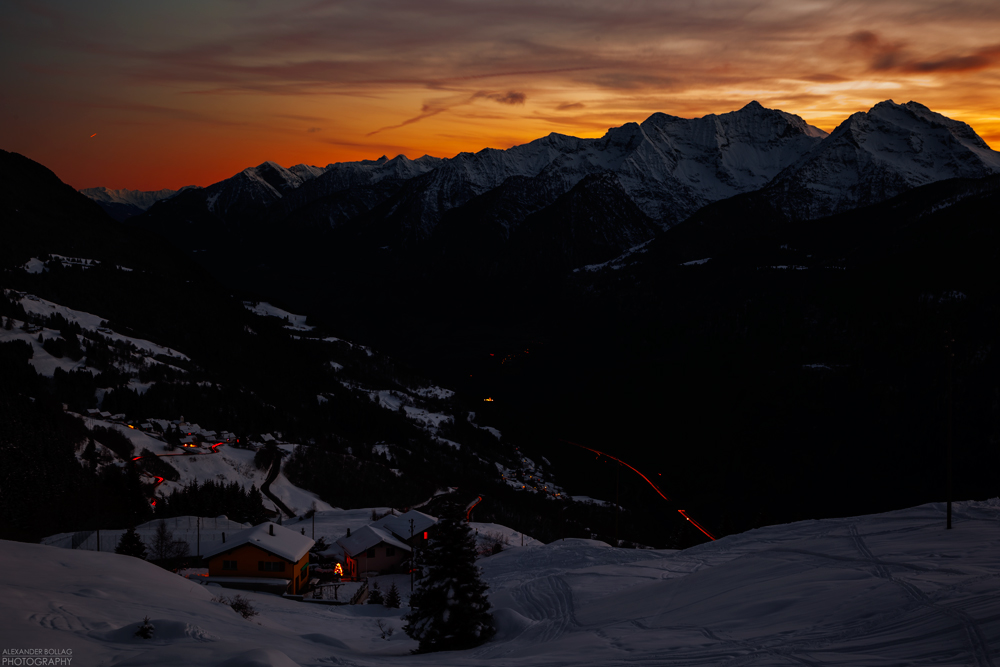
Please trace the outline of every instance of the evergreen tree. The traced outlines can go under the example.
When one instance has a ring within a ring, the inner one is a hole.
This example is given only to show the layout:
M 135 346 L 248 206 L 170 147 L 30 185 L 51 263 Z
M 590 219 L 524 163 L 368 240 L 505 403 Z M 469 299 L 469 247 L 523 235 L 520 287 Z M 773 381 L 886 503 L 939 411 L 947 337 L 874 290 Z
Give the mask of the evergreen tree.
M 84 461 L 88 463 L 91 470 L 95 470 L 99 459 L 99 455 L 96 450 L 96 446 L 92 437 L 88 438 L 88 443 L 85 447 L 81 457 Z
M 385 607 L 397 609 L 400 608 L 401 601 L 398 589 L 395 583 L 392 584 L 385 597 L 384 603 Z
M 263 497 L 254 484 L 246 494 L 246 510 L 242 520 L 253 525 L 259 525 L 267 520 L 266 510 L 263 504 Z
M 377 604 L 381 605 L 384 602 L 382 593 L 379 587 L 377 582 L 373 582 L 370 591 L 368 599 L 368 604 Z
M 488 640 L 495 632 L 489 603 L 486 592 L 488 588 L 481 578 L 476 561 L 476 541 L 457 506 L 452 505 L 447 508 L 435 529 L 435 536 L 421 553 L 423 576 L 410 599 L 411 611 L 402 617 L 407 624 L 403 628 L 407 635 L 419 641 L 418 653 L 445 650 L 458 650 L 471 648 Z
M 118 544 L 115 549 L 115 553 L 143 559 L 147 559 L 147 553 L 145 544 L 137 533 L 134 527 L 130 527 L 122 536 Z

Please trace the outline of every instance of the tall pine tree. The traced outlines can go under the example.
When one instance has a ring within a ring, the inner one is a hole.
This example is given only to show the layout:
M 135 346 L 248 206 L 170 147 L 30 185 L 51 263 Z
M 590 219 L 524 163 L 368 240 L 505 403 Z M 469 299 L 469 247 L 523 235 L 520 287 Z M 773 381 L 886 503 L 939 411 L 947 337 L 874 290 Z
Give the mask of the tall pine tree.
M 130 527 L 122 536 L 118 544 L 115 549 L 115 553 L 143 559 L 147 559 L 147 553 L 145 544 L 137 533 L 134 527 Z
M 489 601 L 486 594 L 488 587 L 481 579 L 476 560 L 476 542 L 458 507 L 453 505 L 448 507 L 435 528 L 434 537 L 421 553 L 423 575 L 410 598 L 411 611 L 402 617 L 407 624 L 402 628 L 408 636 L 419 641 L 418 653 L 446 650 L 459 650 L 471 648 L 488 640 L 495 632 Z

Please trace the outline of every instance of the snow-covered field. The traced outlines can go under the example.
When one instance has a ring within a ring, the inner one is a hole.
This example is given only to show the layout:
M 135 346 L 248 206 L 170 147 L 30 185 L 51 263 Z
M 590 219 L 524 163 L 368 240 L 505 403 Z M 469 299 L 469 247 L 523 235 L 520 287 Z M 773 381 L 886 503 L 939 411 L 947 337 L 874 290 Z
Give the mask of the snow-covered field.
M 471 651 L 410 656 L 415 643 L 400 632 L 402 611 L 372 606 L 321 606 L 259 593 L 248 593 L 261 615 L 249 621 L 210 599 L 221 589 L 206 587 L 129 557 L 5 541 L 0 549 L 0 645 L 10 649 L 72 649 L 75 665 L 518 665 L 996 665 L 1000 643 L 1000 500 L 956 504 L 954 530 L 944 530 L 944 505 L 935 504 L 868 517 L 802 522 L 756 530 L 679 552 L 614 549 L 600 542 L 573 540 L 514 548 L 480 561 L 493 603 L 498 632 L 491 642 Z M 133 638 L 136 626 L 147 614 L 157 629 L 152 640 Z M 382 640 L 379 622 L 396 630 L 390 638 Z M 344 519 L 329 519 L 328 530 Z

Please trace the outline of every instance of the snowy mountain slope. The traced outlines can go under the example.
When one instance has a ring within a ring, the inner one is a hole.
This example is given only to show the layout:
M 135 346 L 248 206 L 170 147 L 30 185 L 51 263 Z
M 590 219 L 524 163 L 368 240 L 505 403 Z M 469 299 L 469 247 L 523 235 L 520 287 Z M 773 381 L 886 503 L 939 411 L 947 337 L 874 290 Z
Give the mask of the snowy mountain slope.
M 626 191 L 647 215 L 668 225 L 681 220 L 708 203 L 760 188 L 804 153 L 822 142 L 825 133 L 792 114 L 765 108 L 755 101 L 737 111 L 693 119 L 684 119 L 656 113 L 637 127 L 642 139 L 616 170 Z
M 176 194 L 176 190 L 166 189 L 154 191 L 144 191 L 124 189 L 111 189 L 103 187 L 81 189 L 80 192 L 97 202 L 101 202 L 131 205 L 142 210 L 146 210 L 156 202 Z
M 880 515 L 796 523 L 756 530 L 683 551 L 626 550 L 587 540 L 562 540 L 549 544 L 512 548 L 480 561 L 498 628 L 497 637 L 476 649 L 417 657 L 408 654 L 415 644 L 399 630 L 409 594 L 404 587 L 400 611 L 374 606 L 323 607 L 260 593 L 246 593 L 261 614 L 250 623 L 210 599 L 216 591 L 130 557 L 8 542 L 0 550 L 0 616 L 4 621 L 5 648 L 72 647 L 74 658 L 98 664 L 275 665 L 348 664 L 520 665 L 733 665 L 737 664 L 992 665 L 1000 637 L 1000 599 L 993 593 L 1000 568 L 1000 501 L 957 503 L 954 530 L 944 531 L 943 505 L 933 504 Z M 140 620 L 148 615 L 158 630 L 150 641 L 131 637 Z M 387 641 L 380 638 L 378 619 L 398 630 Z
M 10 290 L 4 290 L 4 294 L 20 305 L 27 313 L 43 318 L 59 315 L 72 323 L 76 323 L 84 330 L 95 333 L 99 333 L 109 341 L 119 341 L 134 347 L 137 351 L 151 357 L 161 355 L 186 361 L 190 360 L 187 356 L 175 350 L 144 340 L 117 333 L 107 328 L 104 319 L 96 315 L 72 309 L 49 301 L 32 294 L 23 293 Z
M 510 177 L 531 177 L 532 181 L 511 194 L 525 201 L 522 191 L 544 193 L 519 210 L 519 219 L 549 203 L 588 175 L 609 171 L 617 174 L 625 190 L 645 214 L 666 226 L 682 219 L 707 203 L 761 187 L 826 135 L 792 114 L 766 109 L 754 102 L 737 111 L 690 120 L 656 113 L 641 124 L 631 123 L 610 130 L 600 139 L 583 139 L 554 133 L 537 140 L 505 150 L 485 149 L 474 154 L 464 153 L 444 162 L 430 173 L 411 182 L 392 200 L 383 215 L 403 229 L 402 236 L 417 239 L 426 238 L 440 220 L 442 214 L 502 185 Z
M 779 174 L 761 194 L 792 219 L 812 219 L 889 199 L 917 186 L 951 178 L 980 178 L 1000 172 L 1000 153 L 992 150 L 967 124 L 947 118 L 916 102 L 897 104 L 890 100 L 878 103 L 868 111 L 855 113 L 834 130 L 829 137 Z
M 198 186 L 187 186 L 178 191 L 167 189 L 152 191 L 145 191 L 122 189 L 111 189 L 103 187 L 81 189 L 80 192 L 100 205 L 102 209 L 115 219 L 121 222 L 133 216 L 138 215 L 149 209 L 156 202 L 171 198 L 181 191 L 192 189 L 199 189 Z
M 158 202 L 147 211 L 153 221 L 181 219 L 209 226 L 217 225 L 219 221 L 228 226 L 240 227 L 260 216 L 267 207 L 306 183 L 315 179 L 324 172 L 323 168 L 300 164 L 287 169 L 272 161 L 266 161 L 255 167 L 248 168 L 229 178 L 206 187 L 182 191 L 170 198 Z
M 542 177 L 511 177 L 500 186 L 445 214 L 433 234 L 427 253 L 440 257 L 438 268 L 450 267 L 450 271 L 462 275 L 496 278 L 502 276 L 515 279 L 542 274 L 552 275 L 586 263 L 607 259 L 652 238 L 661 228 L 641 211 L 625 191 L 617 175 L 611 170 L 587 175 L 564 193 Z
M 390 159 L 384 156 L 376 160 L 369 160 L 330 164 L 317 177 L 288 195 L 274 205 L 268 215 L 270 220 L 279 221 L 291 216 L 287 224 L 308 226 L 319 224 L 334 227 L 344 221 L 366 212 L 398 190 L 402 183 L 435 168 L 443 160 L 426 155 L 413 161 L 402 154 Z
M 553 274 L 564 273 L 573 268 L 613 257 L 653 238 L 659 230 L 659 226 L 641 210 L 627 194 L 618 175 L 611 171 L 587 176 L 549 206 L 528 216 L 512 238 L 508 254 L 503 263 L 509 267 L 528 265 L 532 267 L 531 273 L 543 272 Z

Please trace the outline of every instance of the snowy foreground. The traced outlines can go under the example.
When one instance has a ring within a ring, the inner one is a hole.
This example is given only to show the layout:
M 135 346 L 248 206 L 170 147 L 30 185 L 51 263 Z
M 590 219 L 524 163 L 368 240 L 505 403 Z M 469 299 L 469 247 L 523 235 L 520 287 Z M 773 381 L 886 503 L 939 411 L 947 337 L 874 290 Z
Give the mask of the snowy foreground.
M 868 517 L 803 522 L 757 530 L 680 552 L 619 550 L 598 542 L 575 540 L 513 548 L 481 561 L 499 630 L 494 640 L 472 651 L 418 656 L 408 655 L 415 644 L 401 632 L 400 611 L 371 606 L 329 607 L 250 592 L 260 615 L 250 622 L 211 599 L 220 589 L 203 586 L 138 560 L 116 555 L 10 542 L 0 545 L 0 646 L 5 649 L 72 649 L 73 665 L 475 665 L 846 665 L 1000 665 L 1000 500 L 956 504 L 954 530 L 944 531 L 944 505 L 936 504 Z M 132 633 L 147 614 L 156 628 L 153 640 L 141 640 Z M 382 639 L 377 622 L 396 629 L 388 639 Z

